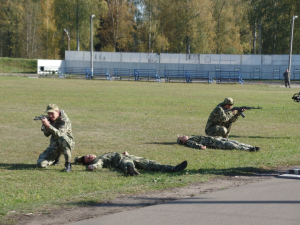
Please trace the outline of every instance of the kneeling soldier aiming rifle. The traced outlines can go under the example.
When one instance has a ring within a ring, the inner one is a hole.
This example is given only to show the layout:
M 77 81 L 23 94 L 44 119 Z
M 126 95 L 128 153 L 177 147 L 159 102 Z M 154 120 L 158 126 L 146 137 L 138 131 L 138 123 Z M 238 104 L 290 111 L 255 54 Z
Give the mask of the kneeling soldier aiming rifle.
M 261 107 L 256 107 L 258 108 L 246 106 L 238 107 L 233 107 L 234 103 L 233 99 L 229 97 L 225 98 L 223 102 L 219 103 L 216 107 L 211 113 L 209 117 L 206 125 L 205 130 L 206 135 L 211 136 L 221 136 L 224 138 L 228 138 L 231 129 L 232 123 L 236 122 L 239 119 L 237 118 L 241 115 L 244 119 L 245 115 L 244 116 L 243 112 L 248 109 L 261 109 Z

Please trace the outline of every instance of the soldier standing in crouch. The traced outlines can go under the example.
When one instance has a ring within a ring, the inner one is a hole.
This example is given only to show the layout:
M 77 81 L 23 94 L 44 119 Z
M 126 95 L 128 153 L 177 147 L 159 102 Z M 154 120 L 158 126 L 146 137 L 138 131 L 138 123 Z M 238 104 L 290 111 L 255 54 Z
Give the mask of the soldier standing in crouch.
M 75 143 L 73 139 L 71 124 L 70 120 L 67 115 L 63 110 L 59 110 L 59 107 L 55 104 L 49 104 L 46 109 L 46 114 L 47 112 L 49 118 L 45 118 L 41 120 L 42 124 L 42 128 L 41 129 L 46 137 L 48 137 L 51 135 L 49 147 L 42 153 L 40 155 L 37 162 L 37 166 L 41 168 L 45 168 L 51 165 L 58 165 L 60 155 L 63 154 L 65 158 L 65 171 L 70 173 L 71 169 L 71 162 L 70 164 L 71 156 L 71 151 L 75 148 Z
M 233 106 L 234 102 L 232 98 L 228 97 L 229 98 L 225 98 L 223 102 L 219 103 L 216 107 L 212 112 L 209 117 L 206 125 L 205 130 L 206 135 L 213 136 L 221 136 L 224 138 L 228 138 L 229 134 L 232 124 L 233 123 L 237 121 L 240 114 L 237 110 L 229 111 L 225 112 L 224 110 L 233 108 Z M 241 111 L 243 112 L 246 110 L 244 109 Z
M 142 157 L 131 155 L 126 151 L 122 153 L 113 152 L 104 154 L 100 156 L 92 155 L 92 154 L 79 157 L 75 157 L 74 163 L 79 163 L 87 166 L 87 170 L 93 171 L 94 170 L 99 170 L 105 168 L 111 167 L 120 168 L 126 175 L 130 175 L 132 176 L 141 174 L 136 169 L 141 169 L 153 171 L 170 172 L 178 172 L 184 170 L 187 166 L 187 161 L 183 161 L 183 162 L 176 166 L 167 165 L 161 164 L 156 161 L 147 159 Z

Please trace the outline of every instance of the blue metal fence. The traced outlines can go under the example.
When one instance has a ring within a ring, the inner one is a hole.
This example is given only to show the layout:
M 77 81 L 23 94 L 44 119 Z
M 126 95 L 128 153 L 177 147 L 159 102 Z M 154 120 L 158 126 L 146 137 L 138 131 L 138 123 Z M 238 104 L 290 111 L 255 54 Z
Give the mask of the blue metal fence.
M 166 82 L 170 82 L 172 80 L 185 80 L 183 81 L 188 82 L 187 73 L 186 75 L 186 70 L 164 70 L 165 83 Z
M 110 75 L 108 73 L 107 68 L 93 68 L 93 76 L 91 76 L 91 68 L 85 68 L 85 72 L 86 78 L 87 79 L 95 78 L 100 77 L 98 78 L 103 77 L 106 79 L 110 79 Z
M 209 71 L 195 70 L 164 70 L 165 83 L 166 82 L 170 82 L 171 80 L 180 81 L 178 80 L 183 80 L 187 83 L 189 83 L 193 81 L 194 80 L 204 80 L 208 82 L 209 83 L 213 83 L 213 77 L 212 79 L 209 75 Z
M 222 81 L 233 82 L 237 82 L 241 84 L 243 84 L 242 74 L 238 71 L 217 71 L 215 72 L 216 78 L 216 82 L 218 83 L 222 83 Z
M 116 68 L 114 68 L 114 74 L 113 72 L 114 78 L 115 80 L 119 79 L 120 81 L 122 78 L 126 78 L 127 77 L 129 81 L 131 77 L 134 77 L 134 74 L 132 69 Z
M 65 69 L 65 73 L 68 74 L 84 75 L 85 75 L 86 71 L 84 67 L 66 67 Z
M 188 70 L 187 69 L 186 74 L 188 77 L 188 82 L 192 82 L 194 80 L 204 80 L 208 82 L 209 83 L 213 83 L 214 79 L 210 77 L 209 72 L 210 71 L 196 70 Z
M 141 78 L 146 78 L 149 82 L 151 79 L 151 78 L 158 82 L 160 81 L 160 77 L 157 74 L 155 69 L 134 69 L 135 81 L 139 81 L 143 79 Z

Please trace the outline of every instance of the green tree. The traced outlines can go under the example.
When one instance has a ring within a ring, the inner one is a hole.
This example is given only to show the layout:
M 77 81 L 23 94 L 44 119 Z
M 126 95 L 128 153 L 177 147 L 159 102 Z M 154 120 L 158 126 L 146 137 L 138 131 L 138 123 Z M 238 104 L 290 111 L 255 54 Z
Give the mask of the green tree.
M 244 1 L 238 0 L 233 0 L 229 1 L 225 0 L 214 0 L 213 15 L 215 21 L 215 25 L 214 30 L 215 32 L 213 53 L 217 53 L 218 54 L 222 53 L 229 54 L 242 54 L 245 52 L 249 52 L 251 48 L 250 42 L 251 40 L 251 35 L 250 28 L 248 24 L 247 17 L 245 19 L 244 15 L 248 8 Z
M 40 36 L 41 34 L 40 29 L 38 29 L 40 22 L 38 18 L 39 13 L 40 9 L 40 1 L 24 0 L 23 3 L 23 13 L 24 11 L 23 20 L 23 31 L 21 35 L 18 36 L 27 44 L 22 46 L 23 51 L 23 55 L 25 52 L 25 57 L 30 58 L 35 58 L 39 57 L 41 48 L 40 50 L 41 41 L 40 43 L 41 38 Z
M 139 32 L 140 42 L 143 43 L 143 49 L 148 51 L 163 52 L 177 52 L 188 53 L 200 51 L 202 53 L 210 52 L 211 41 L 211 37 L 213 34 L 210 29 L 213 23 L 211 9 L 212 5 L 210 0 L 196 1 L 198 0 L 175 0 L 177 1 L 167 0 L 163 1 L 159 0 L 143 0 L 142 5 L 144 19 L 143 24 L 139 26 Z
M 0 48 L 1 56 L 15 57 L 32 58 L 36 58 L 40 56 L 41 52 L 41 30 L 39 29 L 40 25 L 40 12 L 40 1 L 28 0 L 13 0 L 9 1 L 1 1 L 1 17 L 0 24 L 1 46 Z
M 300 1 L 288 0 L 281 1 L 277 0 L 252 0 L 251 3 L 252 10 L 249 11 L 249 23 L 251 24 L 252 30 L 256 29 L 257 21 L 259 21 L 261 25 L 261 32 L 262 54 L 288 54 L 289 52 L 290 34 L 292 15 L 298 15 L 300 11 Z M 299 50 L 299 42 L 297 36 L 299 35 L 297 27 L 298 28 L 300 27 L 295 19 L 295 24 L 294 45 L 296 51 L 297 47 Z M 259 48 L 256 44 L 255 49 Z
M 60 37 L 58 34 L 55 24 L 54 2 L 54 0 L 41 0 L 41 8 L 40 13 L 41 23 L 40 27 L 41 35 L 41 57 L 47 59 L 58 59 L 59 57 L 59 45 Z
M 21 32 L 23 25 L 23 20 L 24 10 L 23 5 L 21 0 L 16 1 L 0 1 L 1 14 L 0 25 L 0 41 L 1 39 L 0 50 L 1 56 L 12 57 L 23 57 L 21 49 L 22 45 L 22 40 L 20 40 Z
M 57 34 L 61 37 L 60 48 L 60 53 L 63 58 L 66 47 L 66 43 L 62 41 L 65 34 L 64 29 L 67 29 L 70 35 L 71 41 L 71 50 L 75 50 L 77 46 L 78 40 L 80 44 L 79 50 L 90 50 L 90 16 L 95 14 L 95 18 L 93 22 L 93 29 L 96 30 L 99 25 L 99 21 L 102 15 L 106 13 L 107 9 L 106 1 L 102 0 L 63 0 L 65 1 L 58 0 L 54 0 L 55 26 L 56 24 Z
M 116 52 L 127 51 L 131 51 L 133 48 L 134 39 L 133 36 L 135 24 L 134 18 L 135 12 L 135 8 L 134 3 L 126 0 L 107 0 L 108 9 L 107 13 L 101 16 L 100 26 L 97 32 L 97 38 L 99 39 L 99 43 L 96 47 L 97 50 L 104 51 L 112 51 Z

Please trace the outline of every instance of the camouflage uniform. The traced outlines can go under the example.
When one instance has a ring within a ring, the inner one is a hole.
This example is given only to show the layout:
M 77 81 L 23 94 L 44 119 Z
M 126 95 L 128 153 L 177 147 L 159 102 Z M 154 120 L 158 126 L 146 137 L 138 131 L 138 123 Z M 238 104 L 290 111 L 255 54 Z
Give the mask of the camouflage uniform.
M 43 124 L 41 129 L 46 137 L 48 137 L 51 135 L 49 147 L 42 153 L 40 155 L 37 162 L 38 167 L 42 167 L 43 168 L 51 165 L 59 154 L 64 154 L 65 160 L 67 161 L 71 159 L 71 151 L 74 149 L 75 145 L 73 138 L 70 120 L 67 115 L 63 110 L 60 110 L 60 116 L 54 121 L 50 121 L 50 126 L 47 130 Z
M 249 151 L 255 147 L 252 146 L 247 144 L 241 143 L 237 141 L 219 137 L 220 138 L 215 137 L 205 136 L 196 136 L 189 138 L 187 142 L 185 144 L 186 146 L 198 149 L 201 149 L 201 146 L 208 146 L 206 147 L 211 148 L 226 149 L 231 150 L 235 149 Z
M 109 167 L 113 167 L 122 169 L 126 174 L 127 172 L 127 165 L 129 165 L 137 169 L 141 169 L 154 171 L 169 172 L 173 171 L 175 167 L 173 166 L 168 165 L 164 165 L 152 160 L 149 160 L 145 158 L 132 155 L 126 155 L 118 153 L 113 152 L 111 153 L 107 153 L 100 156 L 95 159 L 90 165 L 94 166 L 94 168 L 99 170 L 100 169 Z
M 229 111 L 225 112 L 223 107 L 225 104 L 225 102 L 220 102 L 217 106 L 212 112 L 209 117 L 206 125 L 205 130 L 206 135 L 213 136 L 221 136 L 225 138 L 226 138 L 230 135 L 229 134 L 232 124 L 238 120 L 239 114 L 233 115 L 232 111 Z

